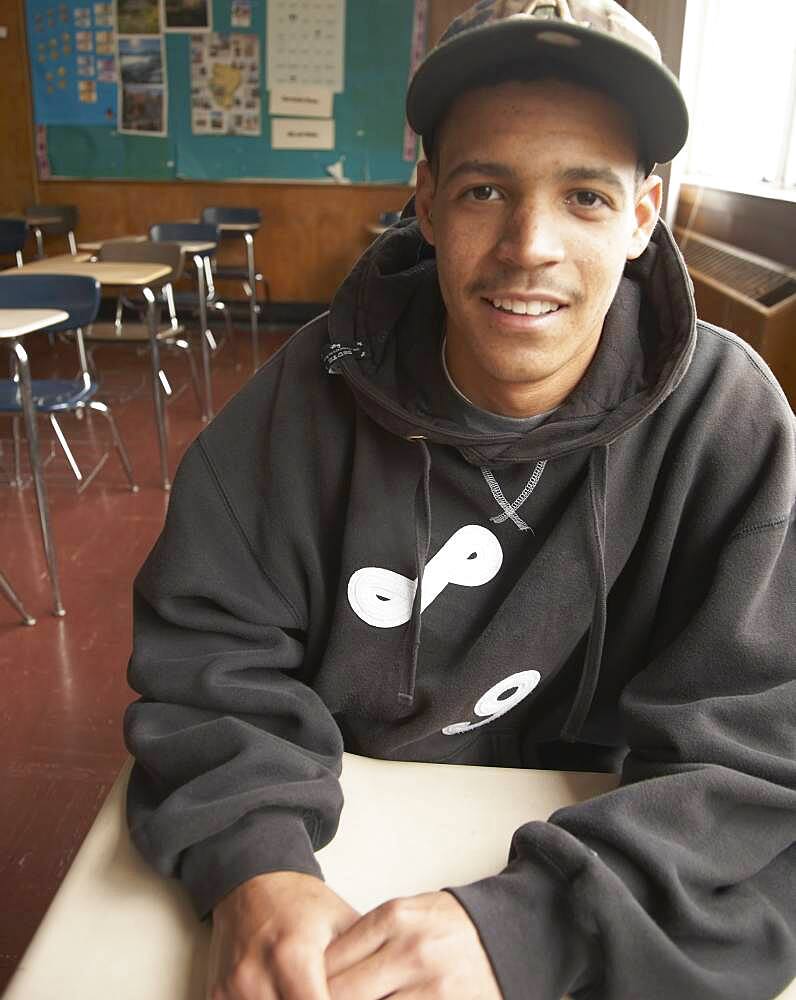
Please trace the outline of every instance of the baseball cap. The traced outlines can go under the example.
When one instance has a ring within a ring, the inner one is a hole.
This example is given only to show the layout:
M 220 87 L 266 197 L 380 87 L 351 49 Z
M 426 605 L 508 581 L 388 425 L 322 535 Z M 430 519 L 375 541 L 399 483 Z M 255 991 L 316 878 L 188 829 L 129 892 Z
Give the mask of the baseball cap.
M 623 105 L 634 119 L 641 146 L 641 157 L 649 166 L 670 161 L 683 146 L 688 134 L 688 111 L 676 77 L 663 65 L 657 39 L 615 0 L 481 0 L 454 20 L 414 74 L 407 95 L 407 119 L 414 130 L 422 137 L 427 155 L 433 143 L 433 131 L 454 98 L 466 90 L 509 76 L 515 70 L 535 76 L 556 75 L 602 90 Z

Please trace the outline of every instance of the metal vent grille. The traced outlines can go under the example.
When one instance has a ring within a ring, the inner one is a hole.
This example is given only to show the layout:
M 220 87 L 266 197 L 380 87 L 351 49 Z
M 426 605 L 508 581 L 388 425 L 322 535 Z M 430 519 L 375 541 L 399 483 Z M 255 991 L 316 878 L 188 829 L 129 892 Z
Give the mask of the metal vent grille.
M 794 283 L 787 273 L 753 262 L 734 252 L 731 248 L 723 249 L 703 242 L 696 237 L 691 236 L 682 240 L 681 250 L 688 267 L 713 280 L 729 287 L 735 291 L 755 301 L 770 305 L 788 296 L 787 286 Z

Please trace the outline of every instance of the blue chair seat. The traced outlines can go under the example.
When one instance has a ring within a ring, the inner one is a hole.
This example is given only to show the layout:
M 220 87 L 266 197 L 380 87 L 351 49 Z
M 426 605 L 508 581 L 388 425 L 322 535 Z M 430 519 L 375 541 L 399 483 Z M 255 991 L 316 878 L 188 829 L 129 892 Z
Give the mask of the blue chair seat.
M 35 408 L 40 412 L 50 413 L 74 409 L 82 404 L 88 402 L 96 394 L 98 386 L 95 381 L 79 379 L 74 380 L 58 379 L 32 380 L 32 391 Z M 0 380 L 0 413 L 22 413 L 17 384 L 7 380 Z

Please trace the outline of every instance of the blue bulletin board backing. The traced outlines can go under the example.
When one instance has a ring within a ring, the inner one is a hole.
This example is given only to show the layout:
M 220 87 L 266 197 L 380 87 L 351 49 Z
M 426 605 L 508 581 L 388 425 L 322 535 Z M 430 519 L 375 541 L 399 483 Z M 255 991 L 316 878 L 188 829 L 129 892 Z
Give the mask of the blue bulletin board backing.
M 116 84 L 97 82 L 97 100 L 95 104 L 70 103 L 64 90 L 46 93 L 44 74 L 50 70 L 51 31 L 61 45 L 67 33 L 81 31 L 74 10 L 90 6 L 86 0 L 27 0 L 28 36 L 36 124 L 46 125 L 48 157 L 52 176 L 78 178 L 241 180 L 250 179 L 328 181 L 325 167 L 343 157 L 344 175 L 354 183 L 407 182 L 415 165 L 404 159 L 404 99 L 410 71 L 414 0 L 346 0 L 345 72 L 343 93 L 334 94 L 335 149 L 321 151 L 272 149 L 267 82 L 266 0 L 253 0 L 251 29 L 230 28 L 230 0 L 213 0 L 213 30 L 217 32 L 240 31 L 255 33 L 260 41 L 261 115 L 262 135 L 193 135 L 191 127 L 190 34 L 165 34 L 166 72 L 168 83 L 168 134 L 163 137 L 121 134 L 115 128 Z M 77 78 L 76 36 L 70 52 L 60 60 Z M 53 27 L 48 26 L 48 11 L 55 11 Z M 45 62 L 40 60 L 44 43 Z

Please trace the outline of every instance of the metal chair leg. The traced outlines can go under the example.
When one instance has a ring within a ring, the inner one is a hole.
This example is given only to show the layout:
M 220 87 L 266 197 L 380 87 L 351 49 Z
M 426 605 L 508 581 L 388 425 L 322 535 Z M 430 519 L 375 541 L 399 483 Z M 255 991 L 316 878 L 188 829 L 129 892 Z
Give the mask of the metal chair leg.
M 225 325 L 225 337 L 229 344 L 232 355 L 233 362 L 236 372 L 241 367 L 239 359 L 237 342 L 234 336 L 234 332 L 232 322 L 231 310 L 227 304 L 219 302 L 215 305 L 223 314 Z
M 15 415 L 12 420 L 13 455 L 14 463 L 14 478 L 11 484 L 19 489 L 22 485 L 21 464 L 21 445 L 20 418 Z
M 131 492 L 137 493 L 139 488 L 135 481 L 128 453 L 119 433 L 110 408 L 102 401 L 93 400 L 86 404 L 88 409 L 99 412 L 105 417 L 109 424 L 114 444 L 128 480 Z
M 158 437 L 162 483 L 164 491 L 169 491 L 171 487 L 168 466 L 168 444 L 163 401 L 159 373 L 160 369 L 159 344 L 157 336 L 157 323 L 155 307 L 156 299 L 148 285 L 141 290 L 147 302 L 147 321 L 149 334 L 153 400 L 156 426 Z
M 259 367 L 259 335 L 256 296 L 256 278 L 254 256 L 254 239 L 252 233 L 243 233 L 246 247 L 249 294 L 249 305 L 252 346 L 253 370 L 256 371 Z
M 201 390 L 198 370 L 193 351 L 189 342 L 185 338 L 180 338 L 172 342 L 174 346 L 185 352 L 186 356 L 188 360 L 191 374 L 191 380 L 194 393 L 199 411 L 200 419 L 204 419 L 205 415 L 204 401 Z
M 31 626 L 36 624 L 36 620 L 31 616 L 27 612 L 16 593 L 11 586 L 4 574 L 0 571 L 0 591 L 20 615 L 24 624 Z
M 82 473 L 70 448 L 65 436 L 55 415 L 51 413 L 49 416 L 50 423 L 57 439 L 63 451 L 70 468 L 78 483 L 82 483 L 83 479 Z
M 35 407 L 33 399 L 29 365 L 27 352 L 19 341 L 13 340 L 12 347 L 17 363 L 17 369 L 19 376 L 21 403 L 25 422 L 30 462 L 38 508 L 43 545 L 51 584 L 54 612 L 60 618 L 66 614 L 61 598 L 60 586 L 56 555 L 50 526 L 49 509 L 39 449 L 39 441 Z
M 214 416 L 213 411 L 212 388 L 210 366 L 210 342 L 208 338 L 207 297 L 205 259 L 198 254 L 193 256 L 197 277 L 198 300 L 204 385 L 204 396 L 205 400 L 203 420 L 208 421 Z

